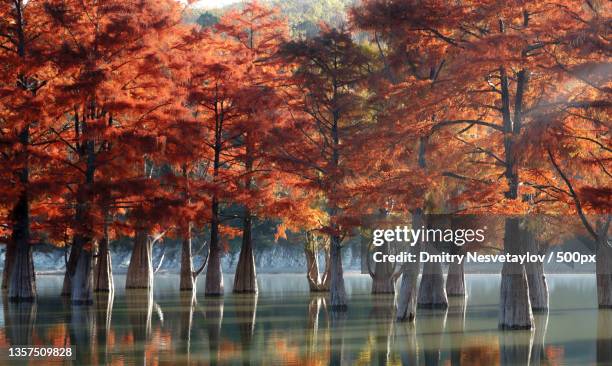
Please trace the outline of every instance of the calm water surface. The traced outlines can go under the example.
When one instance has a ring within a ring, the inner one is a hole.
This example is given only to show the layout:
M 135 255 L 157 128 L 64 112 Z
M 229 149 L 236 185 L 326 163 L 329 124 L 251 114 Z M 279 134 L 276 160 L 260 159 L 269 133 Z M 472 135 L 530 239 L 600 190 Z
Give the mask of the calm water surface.
M 98 296 L 92 307 L 70 307 L 59 298 L 62 276 L 38 276 L 39 299 L 35 305 L 15 305 L 3 303 L 0 321 L 0 348 L 10 345 L 74 345 L 77 359 L 54 363 L 50 361 L 29 361 L 30 365 L 58 364 L 93 365 L 220 365 L 456 365 L 612 365 L 612 310 L 597 310 L 593 276 L 549 276 L 551 307 L 549 313 L 536 315 L 536 331 L 503 332 L 497 331 L 498 276 L 468 275 L 467 282 L 469 294 L 467 302 L 452 300 L 449 310 L 420 310 L 414 324 L 393 322 L 393 296 L 371 296 L 369 276 L 347 275 L 346 282 L 350 303 L 348 312 L 339 314 L 328 310 L 325 297 L 309 294 L 304 276 L 293 274 L 260 275 L 260 296 L 229 295 L 223 298 L 211 299 L 178 292 L 178 276 L 158 274 L 153 293 L 123 290 L 124 277 L 116 276 L 117 291 L 114 296 Z M 226 289 L 231 289 L 232 277 L 226 276 Z M 202 280 L 197 287 L 204 289 Z

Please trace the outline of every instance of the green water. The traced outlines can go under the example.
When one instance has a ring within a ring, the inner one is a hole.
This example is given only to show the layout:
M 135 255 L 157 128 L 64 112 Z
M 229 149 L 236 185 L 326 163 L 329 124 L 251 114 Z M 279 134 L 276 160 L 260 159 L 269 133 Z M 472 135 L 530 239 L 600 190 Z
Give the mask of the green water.
M 345 314 L 328 311 L 325 297 L 309 294 L 304 276 L 292 274 L 260 275 L 260 296 L 227 295 L 223 298 L 207 299 L 200 293 L 194 298 L 178 292 L 178 276 L 157 275 L 153 294 L 123 290 L 124 277 L 116 276 L 117 291 L 114 296 L 97 296 L 95 305 L 88 307 L 70 307 L 59 296 L 62 278 L 58 276 L 38 276 L 39 299 L 35 305 L 12 305 L 3 303 L 0 321 L 0 347 L 5 348 L 9 345 L 74 346 L 76 359 L 68 361 L 37 360 L 27 363 L 33 365 L 55 364 L 96 365 L 211 365 L 215 364 L 244 365 L 518 365 L 612 365 L 612 311 L 597 310 L 593 276 L 549 276 L 551 310 L 546 314 L 536 314 L 536 331 L 502 332 L 497 330 L 498 276 L 473 275 L 466 278 L 469 295 L 466 303 L 452 298 L 449 310 L 420 310 L 414 324 L 394 323 L 393 296 L 371 296 L 369 276 L 347 275 L 346 284 L 350 299 L 349 309 Z M 226 289 L 231 289 L 232 277 L 226 276 Z M 203 282 L 199 280 L 198 288 L 203 290 Z M 0 364 L 10 364 L 5 357 Z

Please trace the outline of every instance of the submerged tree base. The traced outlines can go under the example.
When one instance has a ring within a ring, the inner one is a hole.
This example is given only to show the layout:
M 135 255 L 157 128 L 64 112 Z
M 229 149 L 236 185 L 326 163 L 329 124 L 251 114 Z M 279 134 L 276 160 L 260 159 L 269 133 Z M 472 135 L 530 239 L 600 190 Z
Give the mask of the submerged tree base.
M 8 301 L 12 303 L 33 303 L 36 301 L 36 297 L 19 297 L 13 296 L 15 297 L 8 297 Z
M 346 312 L 348 309 L 348 305 L 344 304 L 345 305 L 330 305 L 329 308 L 331 311 L 338 312 Z

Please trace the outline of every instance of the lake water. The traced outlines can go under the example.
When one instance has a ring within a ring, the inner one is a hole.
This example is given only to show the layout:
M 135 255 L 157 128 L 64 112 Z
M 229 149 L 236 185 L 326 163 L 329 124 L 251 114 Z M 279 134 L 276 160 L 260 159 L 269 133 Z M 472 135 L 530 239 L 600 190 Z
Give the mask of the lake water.
M 393 296 L 370 296 L 370 279 L 365 275 L 350 274 L 345 277 L 350 300 L 347 313 L 335 313 L 328 310 L 325 297 L 309 294 L 304 274 L 267 274 L 260 276 L 260 293 L 257 297 L 228 294 L 223 298 L 206 299 L 201 292 L 194 298 L 178 291 L 178 277 L 173 275 L 157 275 L 153 294 L 123 290 L 124 277 L 116 276 L 117 291 L 113 297 L 99 296 L 91 307 L 70 307 L 59 298 L 62 276 L 37 276 L 39 298 L 35 305 L 16 305 L 3 303 L 0 321 L 0 348 L 6 349 L 8 345 L 75 346 L 76 360 L 56 362 L 45 360 L 30 361 L 31 365 L 57 364 L 94 365 L 215 365 L 485 365 L 612 365 L 612 310 L 597 310 L 594 276 L 549 275 L 550 313 L 536 315 L 537 328 L 533 331 L 500 332 L 497 328 L 498 276 L 471 275 L 467 277 L 468 303 L 452 299 L 449 310 L 419 310 L 415 324 L 394 322 Z M 231 289 L 232 277 L 226 276 L 226 289 Z M 204 290 L 201 278 L 197 288 Z M 9 364 L 5 357 L 0 364 Z

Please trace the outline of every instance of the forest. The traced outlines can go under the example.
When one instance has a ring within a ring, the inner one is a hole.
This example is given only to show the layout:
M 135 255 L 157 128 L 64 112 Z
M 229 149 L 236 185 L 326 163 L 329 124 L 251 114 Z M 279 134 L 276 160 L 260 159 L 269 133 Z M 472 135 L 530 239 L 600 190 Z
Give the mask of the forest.
M 181 242 L 180 291 L 194 291 L 197 277 L 204 276 L 203 297 L 258 292 L 253 226 L 260 221 L 275 226 L 272 240 L 298 234 L 308 263 L 305 271 L 310 290 L 327 294 L 331 310 L 342 312 L 351 306 L 345 287 L 342 250 L 349 240 L 372 241 L 372 229 L 406 222 L 416 228 L 493 228 L 486 250 L 513 254 L 542 250 L 577 236 L 589 243 L 596 257 L 597 305 L 612 309 L 612 189 L 611 58 L 612 3 L 598 0 L 462 1 L 363 0 L 346 5 L 346 13 L 323 21 L 287 19 L 281 5 L 249 1 L 216 13 L 203 13 L 195 20 L 190 4 L 173 0 L 2 0 L 0 12 L 0 242 L 7 247 L 1 286 L 9 302 L 33 302 L 38 295 L 32 253 L 41 242 L 66 249 L 62 295 L 75 305 L 91 306 L 96 292 L 111 292 L 117 287 L 152 290 L 154 283 L 153 246 L 167 239 Z M 396 320 L 414 321 L 418 308 L 446 308 L 450 297 L 466 295 L 463 265 L 405 263 L 399 268 L 368 266 L 372 296 L 397 292 Z M 501 270 L 498 323 L 501 329 L 533 329 L 534 313 L 550 307 L 544 266 L 505 262 Z M 116 240 L 133 242 L 125 284 L 114 282 L 110 251 Z M 221 262 L 232 239 L 241 244 L 232 289 L 225 289 Z M 411 252 L 434 250 L 449 243 L 412 246 Z M 205 249 L 192 243 L 195 237 L 205 237 Z M 456 250 L 474 250 L 469 244 Z

